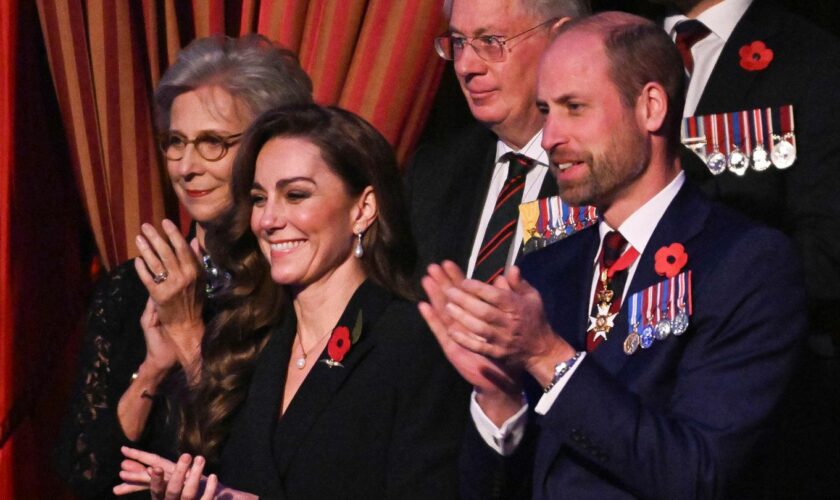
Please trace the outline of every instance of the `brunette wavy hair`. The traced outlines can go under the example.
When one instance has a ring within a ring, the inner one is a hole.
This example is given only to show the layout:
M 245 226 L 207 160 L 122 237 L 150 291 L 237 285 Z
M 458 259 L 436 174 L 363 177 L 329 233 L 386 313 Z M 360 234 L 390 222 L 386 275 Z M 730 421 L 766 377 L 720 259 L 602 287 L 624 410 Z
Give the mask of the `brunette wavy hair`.
M 169 128 L 172 103 L 178 96 L 203 86 L 217 86 L 227 91 L 244 110 L 255 116 L 267 110 L 286 105 L 312 102 L 312 83 L 299 64 L 295 54 L 273 43 L 266 37 L 254 33 L 237 38 L 214 36 L 194 40 L 180 51 L 176 60 L 164 73 L 155 91 L 154 98 L 158 131 L 165 131 Z M 280 307 L 270 309 L 254 307 L 244 298 L 250 295 L 258 296 L 260 305 L 270 302 L 281 304 L 282 298 L 273 284 L 260 282 L 261 269 L 244 261 L 241 268 L 236 268 L 241 284 L 229 291 L 227 309 L 221 309 L 217 318 L 208 327 L 208 333 L 216 322 L 228 323 L 228 329 L 236 329 L 236 321 L 249 326 L 236 338 L 228 337 L 224 345 L 207 338 L 203 346 L 210 362 L 204 364 L 216 371 L 209 373 L 222 391 L 235 389 L 247 384 L 249 377 L 247 370 L 240 372 L 239 368 L 248 366 L 265 343 L 260 333 L 276 321 Z M 182 373 L 174 377 L 169 390 L 178 397 L 166 402 L 177 407 L 180 419 L 179 436 L 182 446 L 195 441 L 190 434 L 193 422 L 195 395 Z M 239 307 L 238 314 L 231 318 L 230 307 Z M 220 371 L 229 372 L 231 376 L 219 377 Z M 252 278 L 248 272 L 256 273 Z
M 215 263 L 232 274 L 232 285 L 220 296 L 218 312 L 208 329 L 204 345 L 202 374 L 188 412 L 183 413 L 181 439 L 184 450 L 203 455 L 212 461 L 218 457 L 219 448 L 229 432 L 233 414 L 245 397 L 257 355 L 266 342 L 269 331 L 285 311 L 292 315 L 286 291 L 271 280 L 269 266 L 250 227 L 251 195 L 257 156 L 267 142 L 278 137 L 303 138 L 318 147 L 323 161 L 342 179 L 348 194 L 358 197 L 368 185 L 372 187 L 377 201 L 377 217 L 364 234 L 362 265 L 368 279 L 404 298 L 415 299 L 418 295 L 412 274 L 416 261 L 416 253 L 404 203 L 401 179 L 391 146 L 370 124 L 353 113 L 337 108 L 309 104 L 271 110 L 258 117 L 245 134 L 233 167 L 232 182 L 234 206 L 207 229 L 206 246 Z

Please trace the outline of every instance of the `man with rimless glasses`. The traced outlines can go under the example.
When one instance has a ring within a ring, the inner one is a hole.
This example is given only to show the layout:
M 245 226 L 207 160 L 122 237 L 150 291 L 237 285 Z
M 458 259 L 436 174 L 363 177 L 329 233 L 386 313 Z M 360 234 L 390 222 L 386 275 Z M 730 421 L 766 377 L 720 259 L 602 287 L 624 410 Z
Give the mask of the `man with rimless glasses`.
M 548 160 L 540 145 L 542 118 L 535 105 L 537 63 L 557 29 L 571 18 L 586 15 L 589 11 L 588 0 L 445 0 L 443 9 L 449 20 L 449 31 L 435 40 L 435 49 L 442 58 L 453 63 L 456 76 L 472 114 L 479 123 L 466 127 L 441 142 L 420 146 L 409 166 L 406 180 L 412 226 L 418 245 L 421 266 L 448 259 L 458 263 L 470 277 L 490 282 L 502 273 L 520 254 L 522 228 L 518 224 L 518 204 L 558 194 L 556 184 L 547 176 Z

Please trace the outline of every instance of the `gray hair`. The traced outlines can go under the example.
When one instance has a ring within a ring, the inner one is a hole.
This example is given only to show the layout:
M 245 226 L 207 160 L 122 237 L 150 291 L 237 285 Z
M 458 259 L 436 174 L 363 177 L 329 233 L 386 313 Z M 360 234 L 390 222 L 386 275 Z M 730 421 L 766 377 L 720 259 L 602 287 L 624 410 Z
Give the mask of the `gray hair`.
M 215 36 L 196 39 L 180 51 L 176 61 L 166 70 L 154 94 L 158 129 L 165 132 L 169 127 L 171 106 L 177 96 L 207 85 L 219 86 L 247 107 L 255 117 L 267 110 L 286 105 L 312 103 L 312 82 L 300 66 L 294 53 L 278 46 L 262 35 L 251 34 L 238 38 Z
M 590 0 L 518 0 L 521 6 L 539 20 L 544 20 L 567 17 L 578 18 L 591 14 Z M 452 6 L 453 0 L 444 0 L 443 5 L 443 9 L 444 13 L 447 18 L 451 17 Z

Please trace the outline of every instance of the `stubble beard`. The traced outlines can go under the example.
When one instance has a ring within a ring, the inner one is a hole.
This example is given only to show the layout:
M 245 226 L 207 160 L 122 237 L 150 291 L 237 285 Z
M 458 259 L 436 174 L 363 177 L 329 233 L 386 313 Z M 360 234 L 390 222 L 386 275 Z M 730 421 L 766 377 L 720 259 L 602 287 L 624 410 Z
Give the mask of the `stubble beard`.
M 650 161 L 650 149 L 646 144 L 643 136 L 635 130 L 624 125 L 622 133 L 614 133 L 603 154 L 595 155 L 588 151 L 581 155 L 589 171 L 586 177 L 581 183 L 564 185 L 558 182 L 558 189 L 562 200 L 572 206 L 593 205 L 603 210 L 611 204 L 619 192 L 642 175 Z

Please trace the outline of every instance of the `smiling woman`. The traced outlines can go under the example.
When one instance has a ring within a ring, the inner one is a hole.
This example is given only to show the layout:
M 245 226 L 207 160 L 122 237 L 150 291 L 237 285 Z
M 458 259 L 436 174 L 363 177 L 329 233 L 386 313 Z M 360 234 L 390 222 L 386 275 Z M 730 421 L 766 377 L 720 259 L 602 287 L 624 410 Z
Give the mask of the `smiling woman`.
M 199 348 L 204 332 L 204 319 L 212 314 L 212 297 L 219 280 L 213 280 L 213 267 L 205 260 L 207 274 L 205 278 L 194 253 L 204 244 L 204 228 L 232 203 L 230 183 L 238 136 L 260 112 L 281 105 L 311 101 L 311 83 L 292 54 L 256 34 L 237 39 L 222 37 L 201 38 L 183 49 L 175 63 L 164 74 L 154 95 L 162 150 L 170 180 L 179 201 L 196 224 L 193 250 L 174 224 L 164 220 L 162 235 L 147 222 L 135 240 L 141 256 L 120 266 L 101 282 L 93 298 L 88 319 L 79 387 L 73 401 L 58 450 L 59 471 L 80 495 L 101 498 L 119 481 L 120 444 L 134 444 L 174 458 L 175 453 L 177 418 L 172 406 L 177 387 L 196 377 L 200 365 Z
M 199 485 L 193 480 L 202 472 L 205 458 L 218 465 L 219 490 L 214 493 L 245 498 L 248 493 L 286 498 L 455 498 L 457 494 L 457 458 L 464 428 L 468 389 L 449 365 L 409 298 L 415 295 L 411 277 L 415 254 L 404 211 L 400 179 L 391 147 L 371 125 L 348 111 L 311 105 L 270 111 L 258 118 L 243 138 L 233 172 L 234 207 L 208 230 L 207 241 L 213 259 L 233 274 L 231 286 L 219 298 L 219 310 L 208 333 L 201 380 L 182 425 L 184 448 L 203 457 L 184 457 L 176 464 L 128 450 L 127 478 L 146 483 L 162 494 L 163 484 L 190 496 Z M 230 381 L 253 372 L 248 388 Z M 160 467 L 150 477 L 141 465 Z M 215 487 L 215 477 L 205 485 Z

